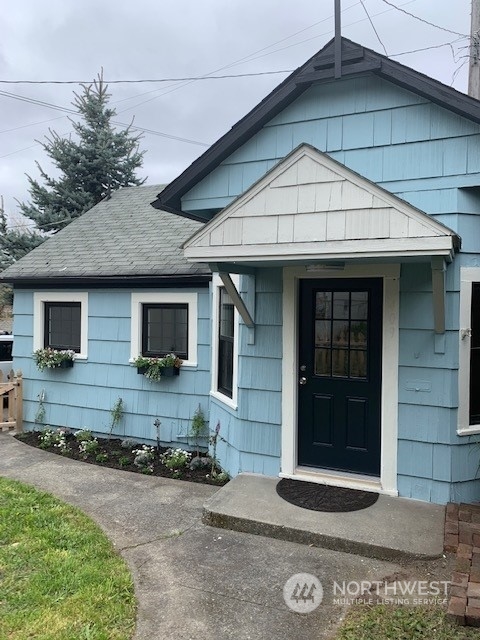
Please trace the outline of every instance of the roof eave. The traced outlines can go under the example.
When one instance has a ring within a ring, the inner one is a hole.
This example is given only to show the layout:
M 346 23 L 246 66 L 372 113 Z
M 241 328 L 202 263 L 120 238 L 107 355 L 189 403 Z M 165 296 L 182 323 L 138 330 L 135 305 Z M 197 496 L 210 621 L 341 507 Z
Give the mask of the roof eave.
M 21 276 L 9 278 L 0 277 L 0 283 L 13 285 L 14 287 L 25 288 L 34 288 L 47 286 L 51 287 L 60 288 L 77 287 L 81 286 L 86 288 L 91 287 L 150 286 L 160 286 L 164 287 L 183 286 L 207 286 L 211 279 L 211 274 L 206 272 L 198 274 L 160 275 L 116 276 L 76 276 L 54 277 L 46 275 L 40 276 Z

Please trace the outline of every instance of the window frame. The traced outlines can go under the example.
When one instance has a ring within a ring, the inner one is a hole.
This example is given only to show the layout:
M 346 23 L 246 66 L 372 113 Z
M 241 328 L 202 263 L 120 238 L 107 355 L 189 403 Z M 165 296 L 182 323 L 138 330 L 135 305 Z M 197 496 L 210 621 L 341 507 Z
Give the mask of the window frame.
M 470 424 L 470 363 L 471 341 L 471 319 L 472 285 L 477 282 L 480 283 L 480 267 L 472 267 L 466 268 L 464 267 L 460 269 L 460 299 L 459 322 L 459 358 L 458 381 L 458 407 L 457 430 L 457 435 L 474 435 L 480 433 L 480 424 Z
M 198 367 L 197 359 L 198 349 L 197 341 L 198 337 L 198 294 L 195 292 L 177 292 L 166 291 L 162 292 L 137 292 L 131 294 L 131 348 L 130 363 L 142 354 L 143 314 L 143 305 L 168 304 L 182 304 L 187 305 L 188 310 L 187 312 L 188 316 L 187 343 L 188 359 L 183 361 L 182 367 Z
M 142 338 L 141 353 L 146 357 L 163 357 L 170 353 L 174 352 L 179 357 L 184 360 L 188 360 L 189 349 L 188 336 L 188 327 L 189 307 L 187 303 L 169 303 L 156 303 L 144 302 L 142 305 Z M 149 325 L 148 318 L 148 309 L 186 309 L 187 315 L 186 340 L 186 351 L 182 352 L 170 349 L 163 351 L 156 351 L 147 349 L 148 338 L 146 334 Z
M 238 358 L 239 332 L 240 324 L 238 311 L 234 307 L 234 325 L 233 350 L 232 397 L 228 396 L 219 389 L 218 382 L 219 332 L 220 334 L 219 317 L 220 289 L 224 288 L 222 280 L 218 274 L 213 274 L 212 279 L 212 347 L 211 370 L 211 388 L 210 395 L 236 411 L 238 407 Z M 240 276 L 232 273 L 231 277 L 233 282 L 238 291 L 240 284 Z
M 78 354 L 81 348 L 81 302 L 67 301 L 62 302 L 58 301 L 47 301 L 43 303 L 44 311 L 44 333 L 43 344 L 45 348 L 52 348 L 56 350 L 71 350 Z M 79 343 L 78 350 L 70 345 L 58 346 L 51 344 L 49 338 L 49 325 L 48 321 L 49 309 L 54 308 L 60 308 L 58 307 L 69 308 L 78 308 L 80 322 Z
M 33 314 L 34 318 L 33 331 L 33 350 L 36 351 L 45 347 L 45 326 L 46 304 L 51 303 L 80 303 L 80 352 L 76 354 L 76 360 L 86 360 L 88 356 L 88 292 L 50 292 L 34 292 L 34 307 Z

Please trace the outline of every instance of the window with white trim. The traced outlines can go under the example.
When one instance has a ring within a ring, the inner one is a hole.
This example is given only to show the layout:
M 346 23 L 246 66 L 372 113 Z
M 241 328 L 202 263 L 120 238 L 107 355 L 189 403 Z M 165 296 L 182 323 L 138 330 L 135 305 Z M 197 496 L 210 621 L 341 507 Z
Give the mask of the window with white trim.
M 80 359 L 87 357 L 87 350 L 88 338 L 87 334 L 88 324 L 88 294 L 73 292 L 35 292 L 34 297 L 34 350 L 49 347 L 59 350 L 73 350 Z
M 231 299 L 218 275 L 214 274 L 212 281 L 213 291 L 213 309 L 212 320 L 213 324 L 212 355 L 212 387 L 211 394 L 229 406 L 236 409 L 237 405 L 237 372 L 238 350 L 239 320 L 238 314 Z M 237 289 L 239 285 L 239 276 L 231 276 Z
M 461 268 L 460 304 L 459 359 L 459 369 L 458 378 L 459 386 L 458 435 L 480 433 L 480 395 L 479 391 L 480 377 L 480 268 Z
M 148 357 L 161 357 L 169 353 L 176 353 L 183 361 L 183 366 L 197 366 L 197 324 L 198 320 L 197 303 L 197 293 L 169 292 L 158 292 L 133 293 L 131 299 L 131 360 L 141 355 Z

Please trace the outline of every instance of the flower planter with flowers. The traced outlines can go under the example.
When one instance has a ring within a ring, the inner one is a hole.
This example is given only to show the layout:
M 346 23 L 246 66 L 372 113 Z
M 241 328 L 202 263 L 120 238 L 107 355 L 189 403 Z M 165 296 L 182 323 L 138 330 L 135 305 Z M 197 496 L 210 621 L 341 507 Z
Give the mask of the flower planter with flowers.
M 64 369 L 73 367 L 76 354 L 73 350 L 59 350 L 49 347 L 35 350 L 33 355 L 37 368 L 42 371 L 45 369 Z
M 133 364 L 137 369 L 137 373 L 143 375 L 148 379 L 152 381 L 160 381 L 162 377 L 171 377 L 179 375 L 182 360 L 172 353 L 160 358 L 139 356 L 134 360 Z

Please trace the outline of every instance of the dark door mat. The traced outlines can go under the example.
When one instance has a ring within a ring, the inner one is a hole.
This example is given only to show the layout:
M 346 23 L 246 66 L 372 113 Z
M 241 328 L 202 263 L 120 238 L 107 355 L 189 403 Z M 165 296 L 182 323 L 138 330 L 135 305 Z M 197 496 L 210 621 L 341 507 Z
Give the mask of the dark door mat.
M 372 505 L 378 500 L 379 494 L 377 493 L 351 489 L 347 488 L 330 486 L 305 481 L 286 479 L 280 480 L 276 486 L 277 494 L 286 501 L 300 507 L 311 510 L 329 512 L 346 512 L 360 510 L 368 507 Z

